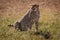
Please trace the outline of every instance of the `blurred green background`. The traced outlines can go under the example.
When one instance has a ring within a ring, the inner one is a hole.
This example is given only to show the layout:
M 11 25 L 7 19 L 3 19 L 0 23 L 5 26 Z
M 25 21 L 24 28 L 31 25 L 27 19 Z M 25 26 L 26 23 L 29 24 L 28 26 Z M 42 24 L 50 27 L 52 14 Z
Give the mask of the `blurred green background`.
M 20 32 L 11 27 L 10 29 L 8 26 L 10 24 L 14 24 L 16 21 L 21 20 L 21 19 L 27 11 L 27 9 L 28 11 L 30 7 L 31 9 L 31 5 L 35 4 L 39 4 L 40 5 L 39 9 L 40 7 L 40 13 L 39 26 L 39 31 L 41 31 L 41 29 L 44 33 L 45 29 L 45 28 L 50 31 L 51 35 L 51 38 L 47 40 L 60 40 L 60 0 L 0 0 L 0 40 L 46 40 L 43 36 L 39 35 L 33 35 L 33 34 L 35 31 L 36 30 L 34 24 L 31 31 L 32 32 L 27 31 L 23 32 L 25 31 Z M 32 33 L 32 34 L 31 35 L 31 33 Z

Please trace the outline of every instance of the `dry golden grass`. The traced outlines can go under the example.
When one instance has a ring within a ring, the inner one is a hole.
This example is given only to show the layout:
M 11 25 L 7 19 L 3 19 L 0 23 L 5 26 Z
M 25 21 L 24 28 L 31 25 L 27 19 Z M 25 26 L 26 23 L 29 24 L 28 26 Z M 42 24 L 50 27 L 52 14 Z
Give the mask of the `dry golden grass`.
M 0 40 L 47 40 L 47 39 L 46 39 L 42 36 L 41 35 L 33 35 L 34 32 L 35 32 L 35 26 L 33 25 L 33 27 L 30 33 L 29 31 L 26 31 L 24 32 L 22 31 L 22 32 L 20 32 L 16 30 L 14 28 L 10 28 L 7 26 L 8 24 L 13 24 L 15 22 L 19 20 L 23 17 L 27 10 L 31 7 L 31 5 L 36 3 L 39 4 L 38 2 L 34 2 L 34 3 L 33 2 L 34 0 L 33 1 L 31 1 L 31 3 L 28 0 L 25 1 L 25 4 L 19 1 L 19 2 L 18 1 L 16 2 L 16 0 L 12 2 L 10 1 L 10 2 L 8 1 L 9 3 L 6 3 L 6 4 L 2 2 L 3 3 L 2 7 L 3 7 L 2 9 L 0 9 Z M 40 19 L 39 19 L 39 31 L 41 31 L 42 30 L 44 32 L 45 30 L 49 30 L 51 34 L 51 38 L 49 39 L 48 40 L 60 40 L 60 12 L 58 10 L 55 9 L 55 7 L 51 7 L 51 6 L 50 7 L 47 7 L 47 5 L 44 4 L 44 5 L 41 5 L 42 4 L 47 2 L 43 2 L 41 1 L 41 3 L 40 3 Z M 27 5 L 27 3 L 30 5 Z M 35 0 L 35 1 L 37 1 Z M 27 3 L 26 2 L 27 1 Z M 24 1 L 23 1 L 24 2 Z M 58 3 L 57 3 L 58 4 Z M 6 5 L 7 4 L 7 5 Z M 12 4 L 12 5 L 11 4 Z M 50 5 L 50 4 L 49 4 Z M 52 5 L 52 4 L 51 4 Z M 4 9 L 3 9 L 4 8 Z M 45 28 L 46 28 L 46 29 Z

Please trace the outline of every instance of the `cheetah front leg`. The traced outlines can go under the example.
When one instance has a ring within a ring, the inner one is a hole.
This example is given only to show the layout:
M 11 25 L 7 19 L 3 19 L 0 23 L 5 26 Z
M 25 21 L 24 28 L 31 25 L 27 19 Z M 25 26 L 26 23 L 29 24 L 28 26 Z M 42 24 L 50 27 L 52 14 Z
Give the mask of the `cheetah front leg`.
M 36 32 L 38 32 L 38 21 L 35 22 L 36 28 Z

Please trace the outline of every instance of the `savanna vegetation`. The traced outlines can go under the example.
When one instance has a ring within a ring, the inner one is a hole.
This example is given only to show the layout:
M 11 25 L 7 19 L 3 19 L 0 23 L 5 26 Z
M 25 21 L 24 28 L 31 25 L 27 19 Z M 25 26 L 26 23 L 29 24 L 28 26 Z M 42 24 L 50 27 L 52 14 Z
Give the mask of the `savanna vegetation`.
M 9 0 L 8 2 L 6 3 L 6 1 L 3 2 L 3 1 L 0 2 L 2 4 L 4 3 L 5 4 L 0 6 L 0 40 L 47 40 L 47 39 L 44 38 L 43 36 L 40 35 L 34 35 L 34 33 L 36 29 L 35 29 L 35 25 L 34 24 L 31 31 L 22 31 L 22 32 L 20 32 L 13 28 L 13 27 L 10 28 L 10 27 L 8 27 L 9 24 L 14 24 L 16 21 L 20 20 L 24 15 L 28 9 L 32 6 L 28 6 L 31 5 L 35 3 L 35 1 L 32 2 L 32 3 L 29 3 L 29 0 L 28 3 L 29 5 L 27 5 L 27 3 L 23 1 L 24 2 L 19 4 L 19 2 L 16 1 L 10 2 Z M 39 28 L 39 32 L 42 30 L 42 32 L 44 33 L 45 29 L 46 31 L 50 31 L 51 37 L 48 40 L 60 40 L 60 11 L 59 11 L 59 8 L 57 9 L 55 7 L 51 6 L 53 8 L 47 7 L 47 5 L 44 6 L 44 5 L 40 5 L 40 19 L 39 19 L 39 27 L 38 27 Z M 14 5 L 13 3 L 15 3 Z M 25 3 L 24 5 L 23 3 Z M 50 4 L 53 5 L 53 4 Z M 17 6 L 20 5 L 20 6 Z M 39 3 L 37 2 L 39 4 Z M 10 4 L 8 5 L 8 4 Z M 20 9 L 19 8 L 20 7 Z M 12 1 L 12 0 L 11 0 Z M 27 1 L 27 0 L 26 1 Z M 2 2 L 2 3 L 1 2 Z M 10 2 L 10 3 L 9 2 Z M 17 2 L 17 3 L 16 3 Z M 34 2 L 34 3 L 33 3 Z M 52 3 L 53 3 L 53 2 Z M 6 4 L 5 3 L 6 3 Z M 58 4 L 58 3 L 57 4 Z M 7 4 L 7 5 L 6 4 Z M 49 4 L 48 4 L 49 5 Z M 26 5 L 26 6 L 25 6 Z M 58 5 L 57 5 L 58 6 Z

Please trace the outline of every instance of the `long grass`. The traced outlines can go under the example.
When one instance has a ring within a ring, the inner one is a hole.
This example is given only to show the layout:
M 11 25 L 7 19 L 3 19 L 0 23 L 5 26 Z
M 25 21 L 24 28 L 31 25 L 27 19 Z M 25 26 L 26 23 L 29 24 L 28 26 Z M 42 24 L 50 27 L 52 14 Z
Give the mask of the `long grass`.
M 34 35 L 34 32 L 35 32 L 35 26 L 33 25 L 31 32 L 30 31 L 22 31 L 22 32 L 20 32 L 14 29 L 13 27 L 10 28 L 10 27 L 8 27 L 8 24 L 12 24 L 23 16 L 22 15 L 18 15 L 16 18 L 13 18 L 13 17 L 6 17 L 5 19 L 4 17 L 0 16 L 0 40 L 47 40 L 43 36 L 40 35 Z M 48 11 L 48 9 L 45 10 L 41 10 L 41 15 L 40 15 L 40 19 L 39 19 L 39 31 L 41 31 L 42 30 L 44 32 L 45 30 L 50 31 L 51 34 L 51 38 L 49 39 L 48 40 L 60 40 L 60 19 L 59 19 L 59 16 L 60 14 L 58 12 L 54 12 L 54 11 L 53 12 Z M 54 14 L 57 13 L 58 15 Z M 51 14 L 48 14 L 48 13 L 51 13 Z M 48 19 L 51 18 L 51 19 Z M 52 15 L 52 16 L 51 15 Z M 51 17 L 50 16 L 51 16 Z

